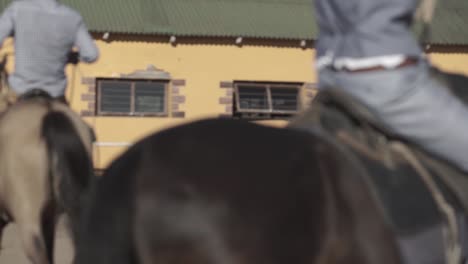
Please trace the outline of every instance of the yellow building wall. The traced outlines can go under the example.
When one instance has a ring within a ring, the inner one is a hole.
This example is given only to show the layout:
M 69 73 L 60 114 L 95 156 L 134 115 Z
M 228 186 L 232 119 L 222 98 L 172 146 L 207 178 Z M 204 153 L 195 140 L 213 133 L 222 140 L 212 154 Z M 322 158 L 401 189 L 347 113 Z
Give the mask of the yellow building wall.
M 130 144 L 150 133 L 175 125 L 208 117 L 216 117 L 225 112 L 225 106 L 219 103 L 219 98 L 225 96 L 226 90 L 220 87 L 220 82 L 240 80 L 263 81 L 298 82 L 310 83 L 315 82 L 316 78 L 312 66 L 313 50 L 298 47 L 250 46 L 195 44 L 179 44 L 175 46 L 168 43 L 141 41 L 113 41 L 108 43 L 103 41 L 97 41 L 101 54 L 99 61 L 93 64 L 81 64 L 76 67 L 68 67 L 67 72 L 71 81 L 69 89 L 69 98 L 72 108 L 79 112 L 87 107 L 87 102 L 81 100 L 81 94 L 88 92 L 88 87 L 81 83 L 82 78 L 91 77 L 112 77 L 130 73 L 136 70 L 144 69 L 150 64 L 171 74 L 173 79 L 182 79 L 186 81 L 185 87 L 180 91 L 186 102 L 182 105 L 180 111 L 185 111 L 185 118 L 155 117 L 106 117 L 98 116 L 85 118 L 94 128 L 97 134 L 99 146 L 95 146 L 95 167 L 100 168 L 105 168 L 113 158 L 127 148 L 126 144 Z M 285 126 L 286 121 L 263 121 L 262 124 L 277 126 Z
M 468 75 L 468 53 L 430 53 L 429 56 L 430 61 L 436 66 L 445 71 L 457 73 L 464 74 Z

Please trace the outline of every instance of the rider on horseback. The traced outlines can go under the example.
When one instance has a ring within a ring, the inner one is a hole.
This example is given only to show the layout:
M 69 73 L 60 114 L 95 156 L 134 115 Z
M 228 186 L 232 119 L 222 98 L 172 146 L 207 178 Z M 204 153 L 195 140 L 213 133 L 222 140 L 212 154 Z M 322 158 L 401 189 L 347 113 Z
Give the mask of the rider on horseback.
M 77 62 L 78 58 L 87 63 L 95 62 L 99 55 L 99 51 L 87 29 L 80 14 L 68 7 L 59 3 L 55 0 L 24 0 L 20 1 L 13 1 L 4 11 L 0 19 L 0 44 L 8 37 L 13 36 L 15 40 L 15 72 L 9 76 L 9 85 L 16 95 L 21 96 L 36 89 L 41 89 L 53 97 L 65 101 L 65 92 L 67 81 L 64 68 L 68 62 Z M 79 58 L 77 53 L 71 52 L 74 47 L 79 50 Z
M 422 147 L 427 151 L 454 164 L 468 174 L 468 108 L 439 81 L 431 73 L 431 67 L 411 30 L 413 15 L 418 7 L 418 0 L 315 0 L 316 14 L 320 31 L 317 43 L 317 58 L 316 62 L 319 73 L 319 87 L 337 89 L 349 94 L 369 108 L 392 132 Z

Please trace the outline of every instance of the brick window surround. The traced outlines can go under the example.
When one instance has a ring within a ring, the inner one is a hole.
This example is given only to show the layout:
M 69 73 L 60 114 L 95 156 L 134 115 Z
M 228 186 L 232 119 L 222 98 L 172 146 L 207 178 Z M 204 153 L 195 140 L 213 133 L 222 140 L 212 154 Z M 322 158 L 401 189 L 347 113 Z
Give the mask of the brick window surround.
M 133 117 L 140 116 L 161 116 L 177 118 L 185 118 L 185 113 L 182 108 L 186 101 L 186 97 L 182 94 L 183 90 L 186 86 L 186 80 L 182 79 L 173 79 L 168 73 L 156 68 L 152 65 L 150 65 L 144 70 L 137 70 L 129 74 L 121 74 L 120 77 L 112 78 L 83 77 L 81 81 L 83 85 L 87 86 L 88 88 L 86 93 L 81 94 L 81 100 L 87 103 L 87 108 L 81 110 L 81 116 L 94 116 L 98 115 L 98 110 L 99 106 L 97 104 L 99 97 L 99 81 L 134 82 L 156 82 L 167 83 L 167 88 L 165 92 L 166 98 L 165 100 L 166 106 L 164 114 L 160 113 L 156 114 L 142 114 L 134 115 L 124 114 L 122 115 L 116 114 L 116 116 L 129 116 Z M 134 91 L 135 87 L 131 89 Z

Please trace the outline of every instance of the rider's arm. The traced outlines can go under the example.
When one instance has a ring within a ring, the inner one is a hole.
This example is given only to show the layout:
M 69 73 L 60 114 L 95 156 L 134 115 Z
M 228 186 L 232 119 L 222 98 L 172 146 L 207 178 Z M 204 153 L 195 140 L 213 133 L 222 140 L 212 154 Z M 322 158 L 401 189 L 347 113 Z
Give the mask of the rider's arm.
M 78 51 L 80 55 L 80 60 L 89 63 L 93 62 L 97 60 L 99 56 L 99 51 L 93 39 L 89 33 L 83 21 L 82 21 L 76 35 L 75 45 L 78 49 Z
M 14 7 L 15 6 L 11 5 L 5 9 L 3 13 L 0 17 L 0 46 L 4 42 L 6 38 L 12 35 L 14 28 Z

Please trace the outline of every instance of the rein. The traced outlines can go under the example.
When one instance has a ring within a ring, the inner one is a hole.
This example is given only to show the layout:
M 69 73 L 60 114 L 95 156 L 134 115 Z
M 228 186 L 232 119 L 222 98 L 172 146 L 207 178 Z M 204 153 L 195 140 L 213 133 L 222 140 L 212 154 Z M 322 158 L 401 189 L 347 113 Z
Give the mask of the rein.
M 431 37 L 431 26 L 434 16 L 435 11 L 437 4 L 437 0 L 421 0 L 420 4 L 418 8 L 415 13 L 414 17 L 416 21 L 421 21 L 422 23 L 422 31 L 420 37 L 419 35 L 419 40 L 422 45 L 427 43 L 430 41 Z
M 10 89 L 8 83 L 8 79 L 7 81 L 8 75 L 6 70 L 6 66 L 8 61 L 8 56 L 11 54 L 6 54 L 1 58 L 0 65 L 0 83 L 1 87 L 0 94 L 0 100 L 1 100 L 5 101 L 0 103 L 4 103 L 7 108 L 13 104 L 14 102 L 11 100 L 10 95 Z

